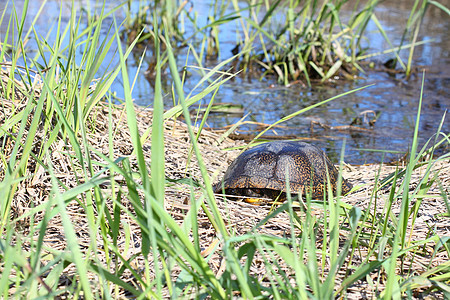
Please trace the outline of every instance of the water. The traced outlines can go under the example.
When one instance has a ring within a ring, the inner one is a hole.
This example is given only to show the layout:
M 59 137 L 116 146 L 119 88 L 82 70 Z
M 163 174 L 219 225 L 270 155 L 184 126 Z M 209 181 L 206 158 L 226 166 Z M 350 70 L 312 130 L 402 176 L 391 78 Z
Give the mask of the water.
M 414 55 L 414 65 L 418 70 L 408 81 L 403 74 L 391 75 L 383 72 L 369 71 L 353 82 L 339 80 L 311 88 L 298 84 L 286 87 L 269 78 L 261 80 L 238 77 L 221 87 L 214 101 L 239 104 L 243 106 L 243 114 L 249 114 L 246 120 L 269 124 L 310 105 L 359 87 L 372 84 L 374 85 L 356 93 L 345 96 L 297 116 L 271 131 L 267 135 L 296 137 L 309 140 L 324 149 L 334 161 L 337 161 L 345 140 L 345 161 L 354 164 L 396 160 L 410 149 L 415 123 L 422 81 L 422 70 L 426 70 L 422 112 L 420 120 L 419 133 L 421 146 L 434 135 L 445 111 L 450 107 L 450 42 L 448 38 L 450 24 L 448 15 L 430 5 L 422 24 L 418 40 L 426 40 L 430 42 L 416 48 Z M 398 45 L 410 11 L 411 1 L 384 1 L 377 7 L 376 14 L 392 43 Z M 143 49 L 134 52 L 129 64 L 129 75 L 137 79 L 132 95 L 137 104 L 145 106 L 152 105 L 153 91 L 151 80 L 144 75 L 151 58 L 151 52 L 147 51 L 142 69 L 138 71 L 136 67 Z M 35 24 L 36 31 L 43 36 L 49 35 L 47 39 L 51 45 L 61 5 L 64 16 L 62 21 L 67 23 L 70 12 L 70 1 L 62 2 L 58 1 L 48 1 L 42 14 Z M 323 129 L 315 125 L 313 133 L 310 130 L 311 120 L 334 127 L 350 125 L 362 112 L 367 110 L 377 112 L 378 118 L 373 127 L 365 126 L 366 131 Z M 203 63 L 212 68 L 219 62 L 232 56 L 231 51 L 235 46 L 236 36 L 235 23 L 230 23 L 230 28 L 221 32 L 220 58 Z M 390 49 L 389 45 L 376 30 L 375 23 L 369 23 L 368 38 L 372 52 Z M 227 114 L 212 114 L 208 119 L 208 127 L 219 128 L 236 123 L 242 116 Z M 187 68 L 190 75 L 185 85 L 186 92 L 190 92 L 202 76 L 193 68 Z M 29 27 L 41 4 L 41 1 L 30 1 L 26 26 Z M 193 5 L 193 11 L 202 12 L 210 12 L 210 1 L 197 1 L 189 3 Z M 165 107 L 169 108 L 173 105 L 170 96 L 170 78 L 165 76 L 166 82 Z M 92 3 L 79 1 L 76 5 L 77 12 L 82 13 L 81 8 L 93 10 L 96 6 Z M 119 98 L 123 97 L 122 83 L 120 77 L 112 88 Z M 11 4 L 6 9 L 5 19 L 0 29 L 2 41 L 6 28 L 5 24 L 11 14 Z M 384 54 L 371 59 L 377 63 L 382 63 L 395 56 L 391 54 Z M 180 50 L 177 56 L 180 66 L 185 65 L 187 48 Z M 253 133 L 258 128 L 254 125 L 240 126 L 240 132 Z M 125 11 L 121 9 L 115 14 L 119 24 L 125 17 Z M 198 14 L 199 26 L 206 24 L 206 14 Z M 450 130 L 450 123 L 447 118 L 443 126 L 443 131 L 448 134 Z M 20 15 L 23 8 L 23 1 L 14 1 Z M 31 53 L 37 49 L 31 40 L 26 49 Z M 116 63 L 117 59 L 112 50 L 106 58 Z M 104 35 L 113 21 L 110 17 L 104 25 Z M 409 49 L 399 53 L 406 63 Z M 106 4 L 109 9 L 116 6 L 113 0 Z M 138 10 L 138 1 L 134 1 L 131 9 Z M 188 64 L 194 64 L 193 55 L 189 55 Z M 0 1 L 0 7 L 5 7 L 6 1 Z M 187 21 L 185 31 L 191 30 Z M 207 103 L 210 98 L 206 97 L 202 103 Z M 246 4 L 241 2 L 242 8 Z M 448 7 L 448 3 L 441 2 Z

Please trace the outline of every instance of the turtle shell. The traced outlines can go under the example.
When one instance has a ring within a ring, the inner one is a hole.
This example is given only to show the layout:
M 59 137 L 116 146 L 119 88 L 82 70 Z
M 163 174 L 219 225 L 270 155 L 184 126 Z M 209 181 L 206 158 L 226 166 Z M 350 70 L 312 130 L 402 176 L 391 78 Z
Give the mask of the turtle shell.
M 285 199 L 286 185 L 286 175 L 289 180 L 289 186 L 292 194 L 303 194 L 310 193 L 314 199 L 323 199 L 324 189 L 328 181 L 327 176 L 328 171 L 333 193 L 336 195 L 338 175 L 338 171 L 321 149 L 307 143 L 296 141 L 276 141 L 259 145 L 244 152 L 237 157 L 228 168 L 222 181 L 216 184 L 214 188 L 215 193 L 220 193 L 223 189 L 226 194 L 269 198 L 273 199 L 280 195 Z M 341 194 L 347 194 L 353 186 L 346 180 L 342 179 Z

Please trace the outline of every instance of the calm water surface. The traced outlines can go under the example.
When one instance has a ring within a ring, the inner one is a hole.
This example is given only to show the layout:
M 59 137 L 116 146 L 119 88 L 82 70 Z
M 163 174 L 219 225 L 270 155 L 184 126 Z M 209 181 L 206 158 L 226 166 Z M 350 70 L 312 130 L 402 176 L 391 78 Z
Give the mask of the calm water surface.
M 409 150 L 414 128 L 422 79 L 422 70 L 425 70 L 425 86 L 419 132 L 421 145 L 434 135 L 445 111 L 450 107 L 450 42 L 448 38 L 450 31 L 449 16 L 430 5 L 420 30 L 419 40 L 426 40 L 431 42 L 417 48 L 414 54 L 414 64 L 420 70 L 407 81 L 403 74 L 392 75 L 382 72 L 369 71 L 353 82 L 340 81 L 310 88 L 297 84 L 285 87 L 270 79 L 261 80 L 244 78 L 237 78 L 221 87 L 215 101 L 239 104 L 243 106 L 243 114 L 249 114 L 246 120 L 270 124 L 283 117 L 310 105 L 359 87 L 372 84 L 373 86 L 353 94 L 340 98 L 295 117 L 269 133 L 269 135 L 288 135 L 307 139 L 320 146 L 336 161 L 345 140 L 345 161 L 354 164 L 378 162 L 382 160 L 389 161 L 396 159 Z M 410 1 L 384 1 L 377 8 L 376 13 L 393 44 L 398 45 L 410 11 Z M 138 72 L 136 65 L 143 50 L 137 50 L 129 63 L 129 76 L 137 76 L 133 96 L 137 104 L 144 106 L 152 105 L 153 93 L 151 81 L 144 75 L 152 54 L 147 52 L 142 69 Z M 71 1 L 48 1 L 35 26 L 38 33 L 47 37 L 47 42 L 52 43 L 58 15 L 62 8 L 64 16 L 63 21 L 67 23 L 71 9 Z M 376 111 L 379 115 L 378 120 L 369 132 L 327 130 L 317 127 L 311 133 L 310 128 L 311 120 L 334 127 L 348 125 L 365 110 Z M 230 23 L 229 27 L 221 33 L 221 52 L 216 61 L 204 62 L 211 67 L 232 56 L 231 51 L 235 46 L 237 23 Z M 391 48 L 388 43 L 378 33 L 374 24 L 370 23 L 367 33 L 371 52 L 377 52 Z M 208 119 L 208 127 L 219 128 L 236 123 L 242 116 L 236 115 L 212 114 Z M 199 28 L 206 23 L 212 1 L 194 1 L 193 11 L 198 13 Z M 193 68 L 188 68 L 189 76 L 185 86 L 186 92 L 190 92 L 202 76 Z M 7 1 L 0 0 L 0 9 L 6 10 L 5 18 L 0 28 L 2 42 L 7 27 L 6 23 L 11 14 L 11 4 L 6 7 Z M 43 1 L 30 1 L 26 26 L 30 25 Z M 83 9 L 91 11 L 97 8 L 93 1 L 89 2 L 76 1 L 77 11 L 81 14 Z M 119 78 L 112 88 L 119 98 L 123 98 L 123 87 Z M 187 49 L 183 49 L 178 53 L 179 67 L 183 66 L 186 60 Z M 384 62 L 393 57 L 392 53 L 373 57 L 374 62 Z M 117 21 L 121 22 L 126 16 L 122 8 L 116 14 Z M 448 116 L 443 126 L 443 131 L 448 134 L 450 130 L 450 122 Z M 23 9 L 23 1 L 14 1 L 19 15 Z M 168 93 L 165 97 L 167 109 L 173 105 Z M 31 40 L 27 46 L 30 53 L 37 50 Z M 241 132 L 258 129 L 253 126 L 241 127 Z M 109 18 L 105 24 L 104 34 L 114 19 Z M 404 50 L 399 54 L 406 61 L 409 50 Z M 114 1 L 106 1 L 109 9 L 116 5 Z M 132 8 L 137 11 L 139 1 L 133 1 Z M 107 59 L 117 61 L 112 51 Z M 188 59 L 188 65 L 195 64 L 191 55 Z M 449 0 L 440 2 L 449 7 Z M 191 30 L 186 20 L 186 31 Z M 168 88 L 170 85 L 170 78 L 166 78 Z M 207 97 L 202 104 L 206 103 L 211 99 Z

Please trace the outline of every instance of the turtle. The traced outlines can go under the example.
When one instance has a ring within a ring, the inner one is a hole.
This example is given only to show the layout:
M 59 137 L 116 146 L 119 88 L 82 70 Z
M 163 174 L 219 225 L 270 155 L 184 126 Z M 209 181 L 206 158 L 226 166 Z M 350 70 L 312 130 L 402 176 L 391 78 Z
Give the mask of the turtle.
M 242 152 L 229 166 L 222 180 L 214 186 L 214 192 L 219 194 L 223 191 L 228 195 L 245 196 L 249 202 L 260 202 L 260 198 L 286 200 L 286 174 L 289 179 L 289 188 L 292 195 L 305 195 L 309 192 L 313 199 L 323 199 L 328 180 L 326 176 L 328 172 L 333 194 L 337 192 L 338 171 L 323 151 L 316 146 L 301 141 L 275 141 L 261 144 Z M 347 180 L 342 178 L 341 194 L 347 194 L 352 188 L 352 184 Z M 253 198 L 258 200 L 249 200 Z

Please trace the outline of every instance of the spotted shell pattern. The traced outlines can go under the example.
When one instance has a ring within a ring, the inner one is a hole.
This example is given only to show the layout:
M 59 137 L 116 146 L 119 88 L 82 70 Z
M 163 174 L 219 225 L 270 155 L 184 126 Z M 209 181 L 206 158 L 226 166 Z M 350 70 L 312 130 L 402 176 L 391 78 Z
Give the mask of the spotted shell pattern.
M 281 192 L 286 192 L 286 174 L 288 175 L 290 190 L 292 194 L 300 193 L 304 194 L 310 191 L 314 199 L 323 199 L 324 189 L 326 185 L 328 171 L 333 193 L 336 194 L 336 186 L 338 178 L 338 171 L 321 149 L 307 143 L 296 141 L 276 141 L 259 145 L 244 152 L 236 158 L 228 168 L 222 181 L 215 185 L 214 190 L 218 194 L 224 189 L 226 194 L 241 194 L 250 195 L 249 191 L 255 195 L 263 194 L 272 196 Z M 341 193 L 346 194 L 351 190 L 352 186 L 347 180 L 342 179 L 342 186 Z M 272 193 L 264 193 L 260 190 L 265 190 Z

